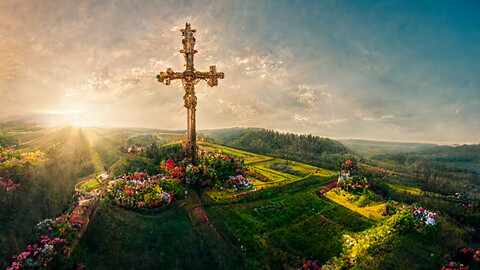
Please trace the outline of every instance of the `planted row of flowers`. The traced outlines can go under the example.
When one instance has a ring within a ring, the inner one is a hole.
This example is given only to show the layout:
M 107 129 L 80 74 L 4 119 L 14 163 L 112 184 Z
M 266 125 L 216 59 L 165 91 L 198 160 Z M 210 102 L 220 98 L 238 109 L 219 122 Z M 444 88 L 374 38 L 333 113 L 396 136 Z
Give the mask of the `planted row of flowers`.
M 160 174 L 161 175 L 150 176 L 145 173 L 133 173 L 135 174 L 117 178 L 116 180 L 109 182 L 108 187 L 105 193 L 105 197 L 109 199 L 113 202 L 124 207 L 135 208 L 154 208 L 167 205 L 173 200 L 175 200 L 175 195 L 182 190 L 181 186 Z

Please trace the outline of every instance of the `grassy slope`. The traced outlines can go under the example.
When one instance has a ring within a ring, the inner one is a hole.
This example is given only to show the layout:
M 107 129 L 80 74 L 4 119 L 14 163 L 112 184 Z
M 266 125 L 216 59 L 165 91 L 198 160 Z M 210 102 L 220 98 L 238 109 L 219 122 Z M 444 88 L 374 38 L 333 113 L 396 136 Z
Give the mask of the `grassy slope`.
M 88 231 L 75 252 L 74 257 L 92 269 L 225 269 L 237 269 L 244 264 L 243 259 L 237 251 L 233 252 L 217 234 L 208 226 L 203 225 L 193 226 L 188 217 L 184 208 L 178 207 L 178 203 L 168 209 L 158 213 L 143 214 L 124 210 L 108 204 L 102 205 Z

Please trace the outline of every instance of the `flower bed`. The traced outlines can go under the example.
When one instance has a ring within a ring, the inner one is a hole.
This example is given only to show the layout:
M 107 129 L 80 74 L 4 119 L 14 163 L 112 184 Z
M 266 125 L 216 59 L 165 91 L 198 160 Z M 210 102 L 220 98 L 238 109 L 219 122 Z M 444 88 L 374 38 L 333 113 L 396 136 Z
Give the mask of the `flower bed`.
M 175 162 L 174 160 L 170 159 L 163 163 L 162 168 L 165 172 L 165 176 L 174 181 L 196 186 L 199 187 L 223 187 L 237 190 L 241 190 L 252 186 L 252 181 L 248 178 L 245 177 L 246 170 L 242 166 L 244 161 L 233 156 L 229 156 L 215 153 L 211 151 L 200 150 L 198 157 L 198 165 L 195 166 L 188 164 L 189 160 L 185 159 Z
M 150 176 L 144 173 L 136 173 L 119 178 L 114 181 L 109 182 L 107 191 L 105 192 L 105 196 L 113 202 L 124 207 L 133 208 L 155 208 L 167 205 L 173 200 L 175 199 L 175 194 L 179 193 L 182 190 L 181 186 L 164 177 L 162 175 Z
M 13 261 L 11 266 L 7 267 L 7 270 L 27 269 L 35 269 L 47 267 L 57 254 L 65 256 L 69 255 L 68 243 L 74 239 L 85 222 L 82 219 L 83 211 L 77 209 L 72 212 L 68 212 L 55 219 L 46 219 L 38 223 L 35 228 L 40 237 L 39 243 L 27 246 L 27 250 L 16 256 L 12 256 Z

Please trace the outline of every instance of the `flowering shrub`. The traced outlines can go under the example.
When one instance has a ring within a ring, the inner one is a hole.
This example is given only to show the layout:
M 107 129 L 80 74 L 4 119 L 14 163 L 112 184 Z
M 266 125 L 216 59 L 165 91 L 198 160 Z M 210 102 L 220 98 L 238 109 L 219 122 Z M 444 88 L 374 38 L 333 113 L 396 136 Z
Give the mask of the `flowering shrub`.
M 16 256 L 13 256 L 13 261 L 10 267 L 7 267 L 7 270 L 15 270 L 24 268 L 33 269 L 37 269 L 43 267 L 47 267 L 49 262 L 51 262 L 56 254 L 61 253 L 65 255 L 67 242 L 65 239 L 57 238 L 52 239 L 47 236 L 41 236 L 40 244 L 31 245 L 27 246 L 27 250 Z
M 349 159 L 344 162 L 341 163 L 341 169 L 340 173 L 341 177 L 343 175 L 349 176 L 350 175 L 352 171 L 356 166 L 353 161 Z
M 437 220 L 438 216 L 436 212 L 427 211 L 421 207 L 412 206 L 412 215 L 414 218 L 414 220 L 423 223 L 427 225 L 431 225 L 432 226 L 437 224 Z
M 480 249 L 475 251 L 475 250 L 471 248 L 472 247 L 468 248 L 456 249 L 454 254 L 452 258 L 449 258 L 449 259 L 446 264 L 442 267 L 442 270 L 464 270 L 469 269 L 469 266 L 473 263 L 475 264 L 480 263 Z
M 105 194 L 108 199 L 121 206 L 133 208 L 154 208 L 169 204 L 174 198 L 175 193 L 179 191 L 181 187 L 171 182 L 161 175 L 152 176 L 152 177 L 145 173 L 135 173 L 132 175 L 125 176 L 109 183 L 108 188 Z
M 311 270 L 321 270 L 320 264 L 321 263 L 317 261 L 319 260 L 308 260 L 303 266 L 298 268 L 297 270 L 302 270 L 306 269 Z
M 76 235 L 85 222 L 82 218 L 83 211 L 79 210 L 76 210 L 72 212 L 67 212 L 54 220 L 50 219 L 46 219 L 38 223 L 36 227 L 37 232 L 41 235 L 47 235 L 51 237 L 57 237 L 62 238 L 66 240 L 71 241 Z
M 20 184 L 16 184 L 11 180 L 5 181 L 1 176 L 0 179 L 0 187 L 4 188 L 6 191 L 10 191 L 14 190 L 18 188 L 20 188 Z
M 339 187 L 346 191 L 361 192 L 362 192 L 367 189 L 371 189 L 371 184 L 369 183 L 365 177 L 345 177 L 340 176 L 338 182 L 338 187 Z
M 467 213 L 469 213 L 473 212 L 478 209 L 478 204 L 477 202 L 475 207 L 474 203 L 463 203 L 461 204 L 463 209 L 465 209 Z

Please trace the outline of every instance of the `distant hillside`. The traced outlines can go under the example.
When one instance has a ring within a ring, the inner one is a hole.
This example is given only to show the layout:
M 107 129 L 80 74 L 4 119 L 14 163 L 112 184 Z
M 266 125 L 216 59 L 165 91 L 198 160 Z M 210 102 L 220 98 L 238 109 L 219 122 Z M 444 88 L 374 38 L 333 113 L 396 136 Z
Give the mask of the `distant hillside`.
M 471 162 L 480 163 L 480 143 L 475 145 L 450 146 L 438 146 L 427 149 L 421 150 L 423 151 L 418 151 L 419 154 L 428 155 L 436 161 L 441 162 Z
M 219 135 L 218 140 L 215 133 L 210 134 L 221 143 L 239 149 L 255 153 L 293 160 L 329 169 L 336 169 L 339 160 L 348 154 L 353 153 L 340 143 L 334 140 L 310 135 L 300 135 L 289 133 L 281 133 L 276 131 L 261 129 L 232 129 L 222 132 L 217 132 Z M 232 140 L 237 137 L 239 139 Z
M 338 141 L 357 154 L 364 157 L 370 157 L 374 155 L 385 154 L 400 153 L 404 153 L 416 151 L 431 148 L 436 146 L 435 144 L 415 143 L 388 142 L 376 141 L 364 140 L 348 139 L 343 139 Z
M 384 162 L 393 162 L 397 165 L 407 166 L 411 166 L 415 164 L 431 164 L 431 166 L 435 166 L 438 170 L 444 170 L 448 171 L 461 169 L 478 174 L 480 171 L 480 145 L 447 146 L 436 146 L 421 150 L 407 153 L 396 153 L 380 154 L 371 156 L 372 159 Z
M 236 127 L 232 128 L 218 129 L 207 130 L 203 130 L 199 131 L 200 133 L 214 138 L 222 143 L 229 143 L 233 142 L 237 140 L 246 134 L 247 132 L 251 131 L 255 131 L 262 130 L 259 128 L 247 128 Z

